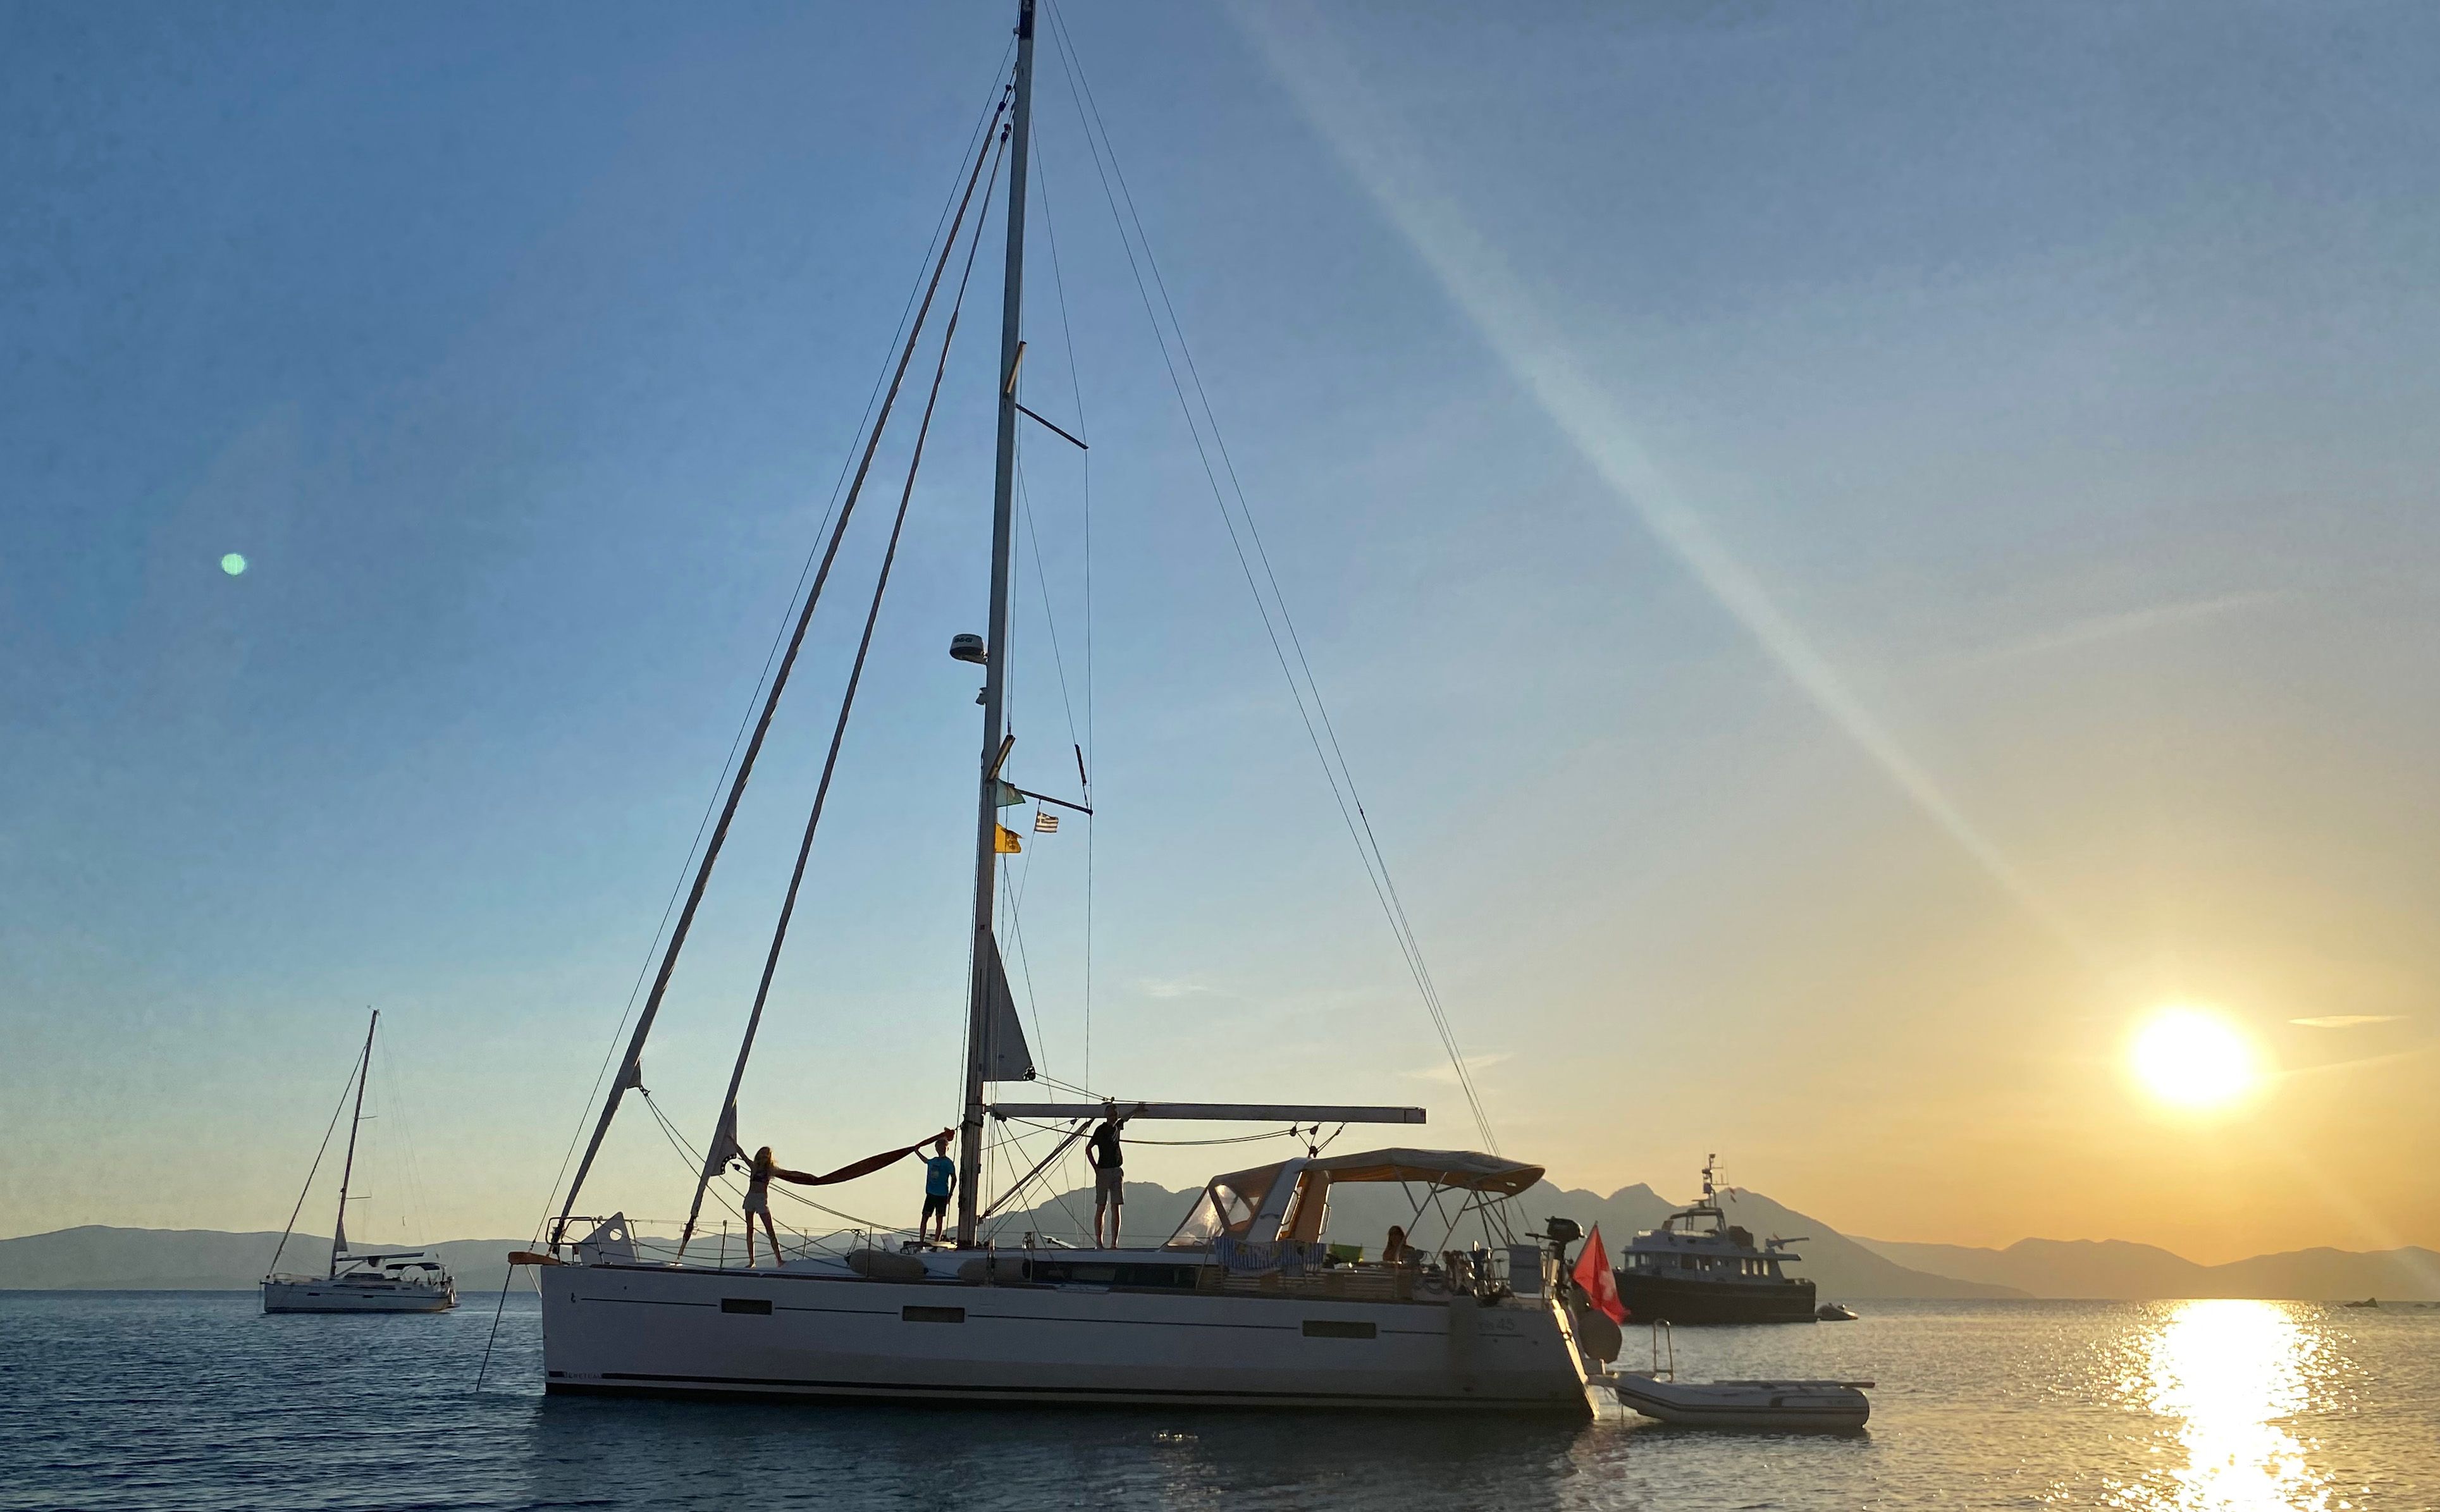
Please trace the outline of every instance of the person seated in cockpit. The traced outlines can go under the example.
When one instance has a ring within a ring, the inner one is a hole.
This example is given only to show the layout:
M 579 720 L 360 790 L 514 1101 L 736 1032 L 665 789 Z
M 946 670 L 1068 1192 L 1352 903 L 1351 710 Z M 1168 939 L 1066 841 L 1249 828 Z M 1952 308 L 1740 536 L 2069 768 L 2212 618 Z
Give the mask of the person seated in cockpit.
M 1410 1265 L 1415 1263 L 1418 1254 L 1408 1244 L 1406 1232 L 1402 1226 L 1393 1225 L 1388 1231 L 1381 1258 L 1384 1265 Z

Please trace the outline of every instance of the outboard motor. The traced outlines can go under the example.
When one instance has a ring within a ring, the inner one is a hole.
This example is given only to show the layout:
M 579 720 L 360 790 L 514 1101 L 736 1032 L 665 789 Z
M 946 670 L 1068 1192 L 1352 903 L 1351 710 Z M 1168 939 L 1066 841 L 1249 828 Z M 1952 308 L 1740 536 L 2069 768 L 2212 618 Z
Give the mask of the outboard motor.
M 1553 1216 L 1546 1220 L 1545 1233 L 1555 1264 L 1559 1294 L 1567 1302 L 1570 1322 L 1581 1352 L 1597 1369 L 1617 1359 L 1623 1344 L 1621 1329 L 1608 1317 L 1585 1305 L 1569 1270 L 1567 1249 L 1583 1238 L 1585 1230 L 1573 1220 Z

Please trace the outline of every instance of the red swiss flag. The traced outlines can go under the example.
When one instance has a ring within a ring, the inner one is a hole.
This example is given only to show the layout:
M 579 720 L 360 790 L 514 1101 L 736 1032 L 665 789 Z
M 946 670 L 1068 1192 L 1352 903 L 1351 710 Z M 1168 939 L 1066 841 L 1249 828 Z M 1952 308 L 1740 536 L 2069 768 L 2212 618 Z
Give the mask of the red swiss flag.
M 1609 1317 L 1613 1323 L 1624 1324 L 1629 1315 L 1621 1299 L 1597 1224 L 1588 1239 L 1571 1275 L 1592 1307 Z

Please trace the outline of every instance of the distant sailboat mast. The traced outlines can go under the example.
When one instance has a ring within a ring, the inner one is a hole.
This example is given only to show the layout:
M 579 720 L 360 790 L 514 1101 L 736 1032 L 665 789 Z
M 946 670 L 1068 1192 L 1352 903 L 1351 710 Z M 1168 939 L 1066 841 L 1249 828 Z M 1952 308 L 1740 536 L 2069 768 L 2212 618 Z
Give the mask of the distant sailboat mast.
M 362 1119 L 362 1108 L 366 1083 L 368 1078 L 369 1056 L 380 1012 L 375 1008 L 371 1013 L 362 1058 L 358 1071 L 350 1139 L 340 1189 L 329 1274 L 334 1278 L 338 1273 L 339 1262 L 346 1250 L 345 1218 L 352 1169 L 352 1160 Z
M 971 1249 L 978 1238 L 986 1075 L 992 1069 L 996 984 L 1005 980 L 993 930 L 999 827 L 996 785 L 1003 751 L 1018 381 L 1023 351 L 1021 336 L 1023 260 L 1035 24 L 1035 0 L 1020 0 L 1011 135 L 1002 346 L 998 403 L 990 603 L 978 801 L 977 852 L 963 1108 L 960 1124 L 958 1246 Z

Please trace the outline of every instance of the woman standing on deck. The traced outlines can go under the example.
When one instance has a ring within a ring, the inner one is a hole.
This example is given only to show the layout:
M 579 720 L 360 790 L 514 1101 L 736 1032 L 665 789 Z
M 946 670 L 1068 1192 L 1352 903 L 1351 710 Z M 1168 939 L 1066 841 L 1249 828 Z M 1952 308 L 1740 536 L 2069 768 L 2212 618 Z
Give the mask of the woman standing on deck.
M 769 1239 L 774 1266 L 780 1264 L 781 1254 L 769 1211 L 769 1185 L 774 1179 L 806 1185 L 820 1184 L 820 1179 L 811 1175 L 777 1166 L 772 1147 L 766 1145 L 760 1148 L 751 1160 L 748 1188 L 743 1205 L 749 1269 L 755 1266 L 754 1224 L 758 1215 Z

